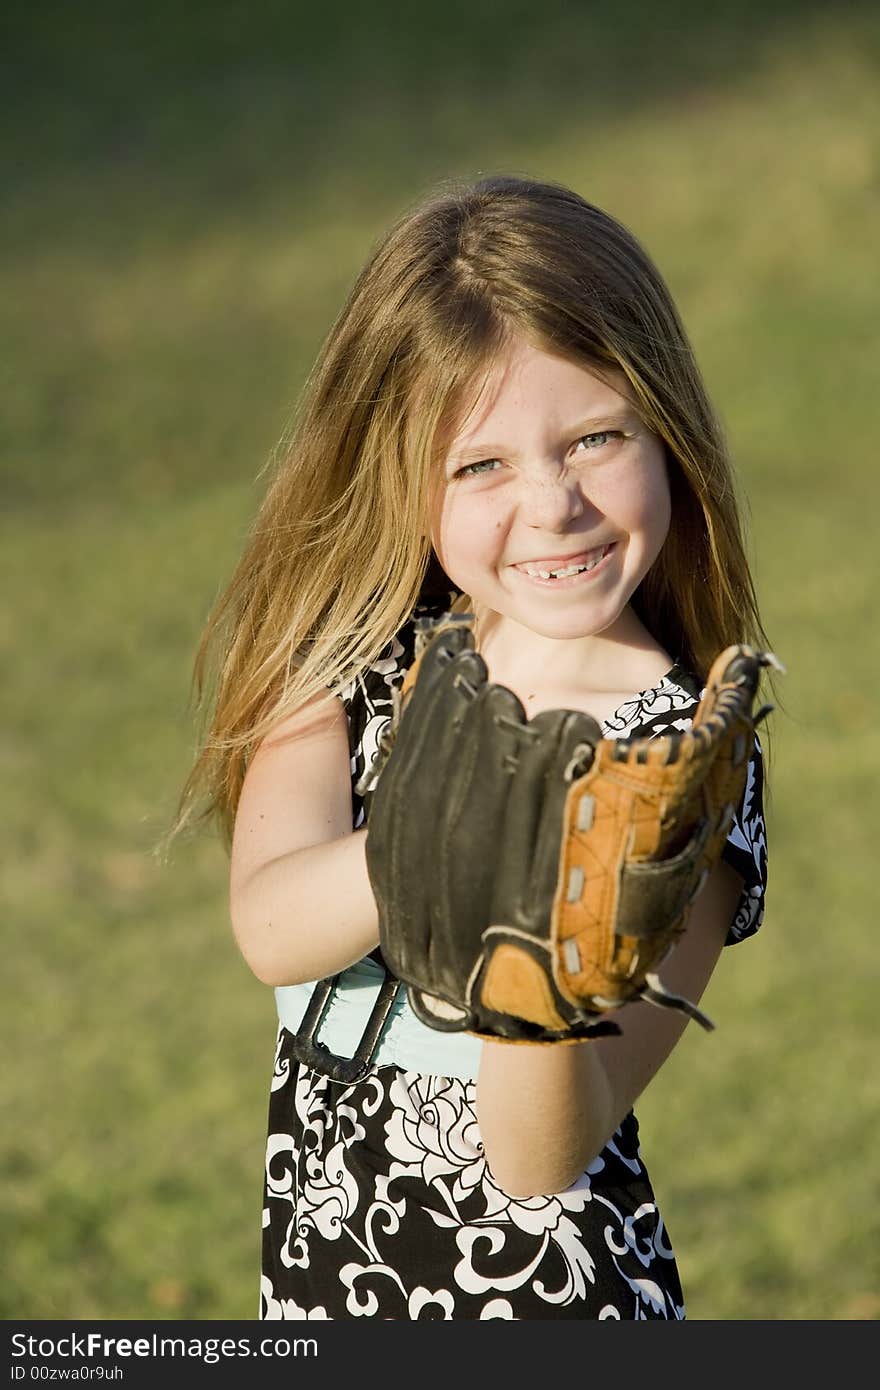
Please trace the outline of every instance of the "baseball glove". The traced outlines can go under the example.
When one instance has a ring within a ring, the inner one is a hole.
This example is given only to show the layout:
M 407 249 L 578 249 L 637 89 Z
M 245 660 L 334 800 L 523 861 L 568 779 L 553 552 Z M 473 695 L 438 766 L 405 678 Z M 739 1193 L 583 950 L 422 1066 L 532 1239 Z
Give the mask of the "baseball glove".
M 433 1028 L 513 1041 L 552 1042 L 621 1031 L 608 1013 L 639 998 L 682 1010 L 710 1029 L 713 1025 L 692 1003 L 664 989 L 656 970 L 685 929 L 690 908 L 722 850 L 743 790 L 756 724 L 773 706 L 751 713 L 762 665 L 781 666 L 773 655 L 742 645 L 727 647 L 714 661 L 690 730 L 653 738 L 607 739 L 588 714 L 565 709 L 545 710 L 530 720 L 513 691 L 488 681 L 487 666 L 474 647 L 473 616 L 451 614 L 417 623 L 416 659 L 406 674 L 376 758 L 357 789 L 368 799 L 367 867 L 379 914 L 381 952 L 390 970 L 404 982 L 416 1016 Z

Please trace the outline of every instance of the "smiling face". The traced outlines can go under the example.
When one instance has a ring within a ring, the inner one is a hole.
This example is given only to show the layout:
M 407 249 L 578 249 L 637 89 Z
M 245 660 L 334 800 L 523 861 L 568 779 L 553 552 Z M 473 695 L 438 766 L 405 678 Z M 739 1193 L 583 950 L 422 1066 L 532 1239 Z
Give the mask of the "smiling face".
M 669 528 L 671 507 L 664 449 L 659 439 L 649 432 L 623 393 L 628 384 L 622 374 L 606 373 L 613 386 L 568 359 L 541 351 L 518 336 L 492 373 L 476 408 L 454 428 L 433 513 L 432 542 L 446 574 L 474 603 L 549 639 L 624 636 L 635 620 L 628 603 L 661 550 Z

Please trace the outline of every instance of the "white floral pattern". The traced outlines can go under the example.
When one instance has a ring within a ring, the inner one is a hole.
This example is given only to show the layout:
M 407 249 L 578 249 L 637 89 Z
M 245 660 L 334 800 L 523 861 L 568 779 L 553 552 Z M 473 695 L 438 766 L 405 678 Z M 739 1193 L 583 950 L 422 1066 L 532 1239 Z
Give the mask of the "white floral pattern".
M 640 1153 L 637 1122 L 632 1112 L 582 1176 L 564 1192 L 526 1199 L 513 1199 L 496 1184 L 484 1156 L 475 1109 L 475 1082 L 386 1066 L 373 1067 L 362 1080 L 348 1085 L 298 1065 L 292 1054 L 293 1036 L 282 1026 L 278 1033 L 266 1154 L 260 1317 L 268 1319 L 388 1318 L 414 1320 L 555 1318 L 648 1320 L 685 1318 L 685 1309 L 674 1256 Z M 364 824 L 369 807 L 353 788 L 374 755 L 391 713 L 393 692 L 413 656 L 412 623 L 405 626 L 376 663 L 341 692 L 349 720 L 354 828 Z M 727 939 L 728 945 L 754 934 L 762 922 L 767 859 L 762 802 L 762 756 L 756 737 L 747 784 L 723 854 L 744 879 L 743 893 Z M 604 725 L 606 737 L 687 729 L 702 690 L 694 676 L 676 664 L 657 686 L 626 701 Z
M 684 1308 L 673 1255 L 639 1155 L 636 1123 L 632 1114 L 585 1173 L 563 1193 L 514 1199 L 496 1185 L 483 1154 L 475 1111 L 475 1083 L 386 1066 L 347 1086 L 311 1070 L 285 1071 L 292 1093 L 295 1134 L 274 1134 L 267 1150 L 265 1235 L 267 1260 L 262 1282 L 261 1317 L 268 1319 L 316 1317 L 376 1317 L 418 1319 L 554 1317 L 683 1318 Z M 277 1053 L 282 1064 L 293 1039 L 281 1028 Z

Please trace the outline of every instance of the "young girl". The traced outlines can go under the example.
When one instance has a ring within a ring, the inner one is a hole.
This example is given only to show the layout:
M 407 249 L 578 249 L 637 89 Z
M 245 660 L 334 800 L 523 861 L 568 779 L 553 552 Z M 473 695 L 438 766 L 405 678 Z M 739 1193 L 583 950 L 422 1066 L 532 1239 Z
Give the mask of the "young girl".
M 443 183 L 408 211 L 371 254 L 305 387 L 297 425 L 233 580 L 208 622 L 195 664 L 200 692 L 209 648 L 222 658 L 210 732 L 184 790 L 178 828 L 189 818 L 195 791 L 207 791 L 231 851 L 230 910 L 237 943 L 258 980 L 275 987 L 279 1019 L 264 1176 L 262 1318 L 684 1318 L 684 1301 L 672 1249 L 643 1163 L 632 1106 L 681 1038 L 686 1017 L 639 1001 L 616 1011 L 622 1034 L 569 1045 L 507 1045 L 425 1028 L 381 960 L 377 915 L 365 865 L 366 808 L 356 786 L 373 757 L 413 650 L 415 616 L 471 610 L 490 679 L 515 691 L 529 716 L 549 707 L 587 710 L 611 737 L 687 728 L 714 655 L 734 641 L 767 648 L 745 552 L 731 463 L 677 312 L 659 272 L 627 229 L 566 187 L 511 176 Z M 725 946 L 753 935 L 762 921 L 766 870 L 761 748 L 756 738 L 745 792 L 723 853 L 662 973 L 665 985 L 697 1002 Z

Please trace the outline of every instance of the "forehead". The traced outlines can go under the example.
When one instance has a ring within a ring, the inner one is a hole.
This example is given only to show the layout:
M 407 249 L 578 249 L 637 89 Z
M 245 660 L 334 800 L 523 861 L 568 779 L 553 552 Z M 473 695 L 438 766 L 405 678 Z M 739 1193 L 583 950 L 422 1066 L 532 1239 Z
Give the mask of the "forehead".
M 449 409 L 447 437 L 451 448 L 464 446 L 483 436 L 486 429 L 503 430 L 506 422 L 515 424 L 522 411 L 539 412 L 551 423 L 564 430 L 582 418 L 634 407 L 630 384 L 622 371 L 604 364 L 587 363 L 517 338 L 505 351 L 479 371 Z

